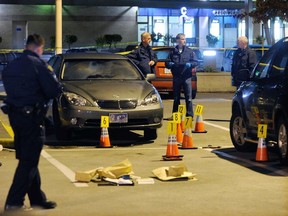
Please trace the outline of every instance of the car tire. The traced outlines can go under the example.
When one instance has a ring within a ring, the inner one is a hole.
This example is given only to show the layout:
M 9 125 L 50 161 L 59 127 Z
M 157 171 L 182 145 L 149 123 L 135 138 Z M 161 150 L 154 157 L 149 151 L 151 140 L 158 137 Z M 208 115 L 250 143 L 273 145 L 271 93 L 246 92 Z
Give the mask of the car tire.
M 246 141 L 245 138 L 247 138 L 247 129 L 243 118 L 238 110 L 234 110 L 236 111 L 233 111 L 232 116 L 230 122 L 230 137 L 234 146 L 237 150 L 238 151 L 242 152 L 246 152 L 255 151 L 255 150 L 257 146 L 256 144 Z
M 157 139 L 157 129 L 145 129 L 144 132 L 144 139 L 149 140 L 153 140 Z
M 288 125 L 286 121 L 285 121 L 283 117 L 280 117 L 277 123 L 277 139 L 278 153 L 281 164 L 288 164 L 288 157 L 287 142 Z
M 71 139 L 72 135 L 72 131 L 69 129 L 62 126 L 59 113 L 58 110 L 57 105 L 54 101 L 53 106 L 53 118 L 55 133 L 57 139 L 61 141 L 66 141 Z

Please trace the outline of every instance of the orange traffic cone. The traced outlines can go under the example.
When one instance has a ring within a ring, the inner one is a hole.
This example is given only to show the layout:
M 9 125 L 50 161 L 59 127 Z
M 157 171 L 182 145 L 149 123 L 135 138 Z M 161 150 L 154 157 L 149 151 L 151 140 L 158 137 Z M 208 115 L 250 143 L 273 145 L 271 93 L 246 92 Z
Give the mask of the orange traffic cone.
M 183 134 L 185 131 L 185 115 L 182 115 L 181 122 L 181 128 Z
M 183 135 L 181 125 L 181 123 L 178 123 L 177 126 L 177 141 L 178 143 L 182 143 L 183 141 Z
M 193 140 L 191 130 L 191 128 L 186 128 L 184 134 L 182 145 L 183 146 L 179 148 L 182 149 L 198 149 L 198 148 L 193 146 Z
M 255 160 L 259 162 L 263 162 L 268 161 L 268 152 L 267 150 L 265 138 L 259 138 L 258 141 L 258 145 L 256 154 L 256 158 Z
M 176 137 L 175 135 L 169 135 L 168 138 L 168 142 L 166 151 L 166 155 L 164 155 L 162 156 L 163 160 L 167 161 L 176 160 L 182 160 L 183 156 L 184 155 L 179 155 L 178 144 L 177 146 Z
M 202 117 L 202 115 L 197 115 L 196 119 L 195 128 L 192 132 L 195 133 L 207 133 L 206 129 L 205 131 L 204 123 Z
M 112 147 L 110 143 L 109 133 L 108 132 L 108 128 L 104 127 L 103 127 L 101 131 L 100 144 L 100 148 L 110 148 Z

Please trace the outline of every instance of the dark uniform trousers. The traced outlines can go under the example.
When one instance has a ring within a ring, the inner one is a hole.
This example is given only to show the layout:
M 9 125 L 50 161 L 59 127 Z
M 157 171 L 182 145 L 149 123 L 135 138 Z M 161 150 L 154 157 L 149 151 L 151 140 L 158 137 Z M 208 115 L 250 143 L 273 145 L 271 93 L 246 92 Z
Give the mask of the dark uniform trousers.
M 11 187 L 6 201 L 6 205 L 23 205 L 25 195 L 28 194 L 30 201 L 30 205 L 36 205 L 46 200 L 46 197 L 43 191 L 41 191 L 41 181 L 38 166 L 39 161 L 41 152 L 44 142 L 45 132 L 43 124 L 44 114 L 36 115 L 34 113 L 27 115 L 17 111 L 13 111 L 9 113 L 9 117 L 10 123 L 14 132 L 14 141 L 16 152 L 16 157 L 19 161 L 14 177 L 13 182 Z

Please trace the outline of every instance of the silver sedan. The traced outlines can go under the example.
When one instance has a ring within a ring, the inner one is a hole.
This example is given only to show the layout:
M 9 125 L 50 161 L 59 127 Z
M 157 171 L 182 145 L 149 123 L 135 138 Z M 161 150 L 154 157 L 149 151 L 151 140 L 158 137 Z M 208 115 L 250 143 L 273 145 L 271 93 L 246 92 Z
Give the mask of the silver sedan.
M 127 58 L 119 55 L 113 54 L 71 53 L 73 54 L 61 54 L 54 56 L 49 60 L 49 64 L 52 66 L 57 77 L 61 82 L 63 86 L 63 92 L 60 97 L 54 100 L 52 108 L 53 117 L 57 138 L 62 140 L 71 138 L 71 132 L 79 129 L 100 128 L 100 122 L 101 116 L 109 116 L 109 128 L 124 128 L 130 130 L 144 130 L 144 138 L 152 140 L 157 138 L 157 128 L 162 127 L 163 111 L 163 105 L 159 94 L 155 88 L 148 82 L 150 75 L 145 79 L 140 70 Z

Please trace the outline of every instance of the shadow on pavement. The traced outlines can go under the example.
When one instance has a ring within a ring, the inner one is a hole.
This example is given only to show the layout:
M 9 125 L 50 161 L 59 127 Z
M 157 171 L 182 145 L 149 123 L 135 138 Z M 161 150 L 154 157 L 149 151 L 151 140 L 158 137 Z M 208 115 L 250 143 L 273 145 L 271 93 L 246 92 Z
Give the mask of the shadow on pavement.
M 280 164 L 278 157 L 276 153 L 276 149 L 270 148 L 269 149 L 268 155 L 269 161 L 265 162 L 259 162 L 255 161 L 256 152 L 239 152 L 234 148 L 224 148 L 226 149 L 222 149 L 212 150 L 212 153 L 214 153 L 219 157 L 226 160 L 242 166 L 249 169 L 262 174 L 272 176 L 288 176 L 288 166 Z
M 54 133 L 49 133 L 51 134 L 47 135 L 46 141 L 46 145 L 56 148 L 60 148 L 64 146 L 66 147 L 71 146 L 99 146 L 99 143 L 101 132 L 100 130 L 86 130 L 84 131 L 80 131 L 74 132 L 72 137 L 71 140 L 65 141 L 61 141 L 56 138 Z M 153 141 L 145 140 L 143 136 L 143 135 L 137 133 L 133 131 L 110 129 L 109 130 L 109 136 L 111 144 L 112 146 L 131 147 L 129 146 L 148 144 L 154 143 Z

